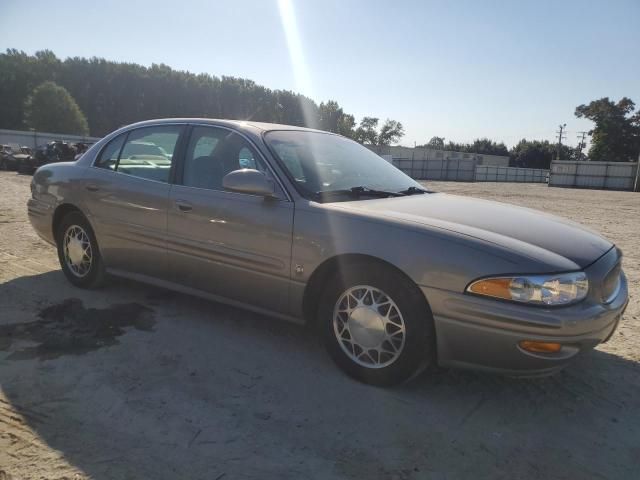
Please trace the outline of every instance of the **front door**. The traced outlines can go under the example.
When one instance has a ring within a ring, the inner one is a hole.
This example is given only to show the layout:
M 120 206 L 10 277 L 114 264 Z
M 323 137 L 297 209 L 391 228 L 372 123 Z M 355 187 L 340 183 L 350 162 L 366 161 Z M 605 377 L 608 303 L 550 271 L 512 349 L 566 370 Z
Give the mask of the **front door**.
M 199 126 L 193 126 L 186 148 L 180 184 L 172 186 L 169 201 L 167 246 L 168 252 L 168 273 L 170 280 L 197 289 L 255 306 L 283 313 L 288 312 L 288 297 L 294 205 L 286 197 L 283 191 L 279 190 L 279 199 L 224 191 L 221 180 L 229 172 L 242 168 L 254 168 L 272 175 L 265 162 L 252 145 L 240 135 L 224 128 Z

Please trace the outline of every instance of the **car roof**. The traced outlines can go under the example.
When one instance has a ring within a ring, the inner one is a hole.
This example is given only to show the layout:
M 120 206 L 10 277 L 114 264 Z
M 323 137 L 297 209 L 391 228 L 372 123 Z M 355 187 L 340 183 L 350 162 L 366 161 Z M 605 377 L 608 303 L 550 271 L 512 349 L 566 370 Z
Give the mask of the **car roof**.
M 246 129 L 254 129 L 264 132 L 276 130 L 290 130 L 314 132 L 325 133 L 331 133 L 324 131 L 305 127 L 290 125 L 242 120 L 217 119 L 207 118 L 163 118 L 159 119 L 148 120 L 129 125 L 128 127 L 151 125 L 155 125 L 165 123 L 202 123 L 214 125 L 234 127 L 239 130 Z

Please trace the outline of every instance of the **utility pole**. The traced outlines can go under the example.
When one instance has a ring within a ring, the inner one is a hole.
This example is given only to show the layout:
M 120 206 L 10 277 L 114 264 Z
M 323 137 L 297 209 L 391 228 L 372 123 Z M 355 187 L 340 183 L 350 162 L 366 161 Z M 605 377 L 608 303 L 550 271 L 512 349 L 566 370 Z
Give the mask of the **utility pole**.
M 640 155 L 639 153 L 638 158 L 636 165 L 636 174 L 635 178 L 633 191 L 638 192 L 640 191 L 640 181 L 639 183 L 640 177 Z
M 582 152 L 583 148 L 586 146 L 585 139 L 588 132 L 583 131 L 579 132 L 578 131 L 577 139 L 578 137 L 579 141 L 577 149 L 578 149 L 577 158 L 579 160 L 581 160 Z
M 566 133 L 562 133 L 566 127 L 566 123 L 564 124 L 559 125 L 559 130 L 555 133 L 557 133 L 556 138 L 558 139 L 557 152 L 557 160 L 560 160 L 561 152 L 562 140 L 566 138 Z

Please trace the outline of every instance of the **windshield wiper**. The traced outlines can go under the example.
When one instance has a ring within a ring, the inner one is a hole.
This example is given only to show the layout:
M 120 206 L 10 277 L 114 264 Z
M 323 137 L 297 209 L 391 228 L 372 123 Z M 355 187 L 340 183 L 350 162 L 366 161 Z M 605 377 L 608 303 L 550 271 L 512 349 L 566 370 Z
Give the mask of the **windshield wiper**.
M 402 192 L 397 192 L 373 189 L 363 186 L 357 186 L 347 189 L 343 189 L 320 191 L 316 192 L 316 196 L 320 197 L 331 196 L 336 196 L 347 195 L 360 197 L 361 196 L 371 196 L 383 198 L 390 197 L 396 197 L 405 196 L 406 194 Z
M 418 187 L 412 186 L 411 186 L 406 189 L 399 192 L 397 192 L 406 195 L 430 193 L 428 190 L 425 190 Z

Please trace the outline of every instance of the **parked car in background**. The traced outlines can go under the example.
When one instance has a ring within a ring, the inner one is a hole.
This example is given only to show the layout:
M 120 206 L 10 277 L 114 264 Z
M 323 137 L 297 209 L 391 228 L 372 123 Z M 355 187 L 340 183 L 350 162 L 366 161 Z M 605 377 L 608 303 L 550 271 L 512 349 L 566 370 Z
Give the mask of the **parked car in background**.
M 32 152 L 30 148 L 25 146 L 21 147 L 17 145 L 2 145 L 0 148 L 0 170 L 19 170 L 21 164 L 28 161 L 31 156 Z
M 335 134 L 292 126 L 204 119 L 166 119 L 139 123 L 120 129 L 98 142 L 79 161 L 44 165 L 35 174 L 28 203 L 29 218 L 38 235 L 57 247 L 61 269 L 72 284 L 81 287 L 99 286 L 107 272 L 315 326 L 332 358 L 348 374 L 365 382 L 384 386 L 399 382 L 434 364 L 528 376 L 554 373 L 578 355 L 611 337 L 628 302 L 627 282 L 621 267 L 622 252 L 608 240 L 577 224 L 544 213 L 500 203 L 431 192 L 374 153 L 355 142 Z
M 0 145 L 0 170 L 15 170 L 17 164 L 13 156 L 14 152 L 12 147 L 8 145 Z
M 74 160 L 75 160 L 79 159 L 90 147 L 93 143 L 89 143 L 79 142 L 74 144 L 71 146 L 75 149 L 75 153 Z
M 14 157 L 17 161 L 17 165 L 16 170 L 20 170 L 21 165 L 25 164 L 29 164 L 33 155 L 33 152 L 31 148 L 23 145 L 20 149 L 20 153 L 15 154 Z
M 51 163 L 73 161 L 76 155 L 76 149 L 70 144 L 63 141 L 53 141 L 46 144 L 38 146 L 30 157 L 18 165 L 18 171 L 21 173 L 33 173 L 40 166 Z

